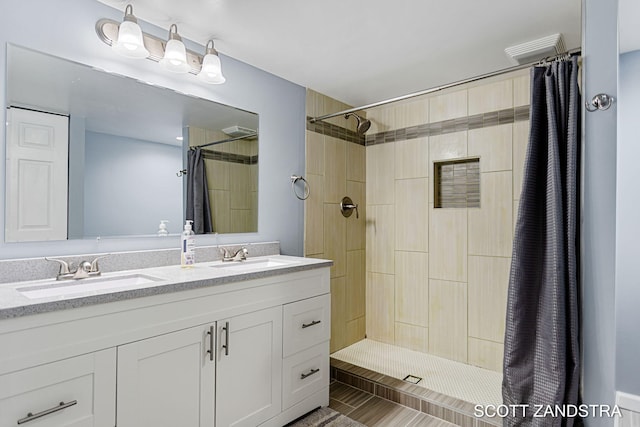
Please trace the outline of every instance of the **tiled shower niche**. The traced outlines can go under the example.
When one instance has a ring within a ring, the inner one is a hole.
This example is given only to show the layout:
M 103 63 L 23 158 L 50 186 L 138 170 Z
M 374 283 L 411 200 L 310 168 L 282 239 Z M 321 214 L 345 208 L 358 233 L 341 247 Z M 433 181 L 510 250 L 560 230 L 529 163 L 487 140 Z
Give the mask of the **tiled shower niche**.
M 434 162 L 434 208 L 467 208 L 480 207 L 480 162 L 479 158 L 469 159 L 439 162 Z

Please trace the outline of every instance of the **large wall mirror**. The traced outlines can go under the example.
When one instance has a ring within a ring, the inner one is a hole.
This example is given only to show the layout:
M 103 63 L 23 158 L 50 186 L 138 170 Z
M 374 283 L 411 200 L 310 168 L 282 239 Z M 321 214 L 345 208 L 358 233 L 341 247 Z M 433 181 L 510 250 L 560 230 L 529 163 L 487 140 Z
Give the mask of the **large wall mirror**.
M 14 45 L 7 45 L 7 110 L 5 204 L 5 242 L 77 239 L 120 236 L 145 236 L 157 234 L 161 220 L 166 220 L 169 234 L 181 233 L 185 213 L 186 153 L 189 147 L 202 146 L 213 230 L 219 233 L 257 232 L 258 170 L 258 118 L 257 114 L 177 92 Z

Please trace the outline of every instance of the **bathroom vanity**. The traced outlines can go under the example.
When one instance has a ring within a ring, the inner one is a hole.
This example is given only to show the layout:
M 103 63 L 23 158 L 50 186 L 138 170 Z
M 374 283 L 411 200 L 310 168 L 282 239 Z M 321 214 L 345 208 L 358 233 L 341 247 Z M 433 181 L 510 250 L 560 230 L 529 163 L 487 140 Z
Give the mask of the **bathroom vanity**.
M 100 278 L 64 283 L 53 280 L 0 284 L 0 425 L 68 426 L 129 427 L 281 426 L 315 408 L 329 404 L 330 261 L 276 255 L 250 259 L 243 263 L 223 263 L 219 261 L 198 264 L 192 269 L 169 266 L 105 274 Z

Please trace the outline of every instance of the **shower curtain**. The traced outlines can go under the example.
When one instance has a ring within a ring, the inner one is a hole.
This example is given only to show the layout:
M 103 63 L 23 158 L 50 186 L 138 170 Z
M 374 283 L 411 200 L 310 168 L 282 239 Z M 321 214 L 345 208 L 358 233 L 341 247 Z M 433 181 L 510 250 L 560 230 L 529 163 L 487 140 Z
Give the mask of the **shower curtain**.
M 201 149 L 196 147 L 188 150 L 187 197 L 185 218 L 188 220 L 193 220 L 193 230 L 195 234 L 201 234 L 213 232 L 213 230 L 206 174 L 203 155 Z
M 505 405 L 526 405 L 527 417 L 511 416 L 504 420 L 504 426 L 571 426 L 579 423 L 577 419 L 557 417 L 534 417 L 534 410 L 578 405 L 580 369 L 579 362 L 579 303 L 577 269 L 578 237 L 578 179 L 580 132 L 580 97 L 578 87 L 578 67 L 577 56 L 570 59 L 555 61 L 549 65 L 534 67 L 531 71 L 531 91 L 530 132 L 525 164 L 522 192 L 517 218 L 508 291 L 502 392 Z

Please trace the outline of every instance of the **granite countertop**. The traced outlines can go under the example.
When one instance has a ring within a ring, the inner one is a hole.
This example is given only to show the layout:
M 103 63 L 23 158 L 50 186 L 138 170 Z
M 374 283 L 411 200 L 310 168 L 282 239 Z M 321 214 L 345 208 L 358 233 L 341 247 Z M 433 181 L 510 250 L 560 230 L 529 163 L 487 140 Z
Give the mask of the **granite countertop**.
M 85 306 L 195 289 L 268 277 L 331 266 L 333 262 L 328 260 L 279 255 L 249 258 L 241 263 L 233 263 L 217 261 L 198 263 L 193 268 L 182 268 L 177 265 L 104 273 L 100 277 L 77 280 L 56 281 L 55 278 L 43 280 L 17 282 L 0 284 L 0 320 Z M 115 285 L 106 289 L 90 290 L 85 288 L 97 282 L 111 278 L 141 276 L 155 280 L 133 285 Z M 41 289 L 45 287 L 65 287 L 65 293 L 57 296 L 27 297 L 20 291 Z

